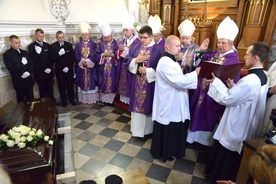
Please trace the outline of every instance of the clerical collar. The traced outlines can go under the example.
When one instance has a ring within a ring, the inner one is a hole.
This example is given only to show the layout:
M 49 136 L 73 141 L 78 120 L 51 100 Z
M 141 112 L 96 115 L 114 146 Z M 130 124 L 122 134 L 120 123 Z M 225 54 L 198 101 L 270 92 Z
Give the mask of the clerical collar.
M 176 61 L 176 60 L 175 56 L 167 52 L 165 52 L 164 51 L 163 56 L 166 56 L 173 60 L 175 63 Z
M 107 45 L 111 45 L 114 39 L 112 38 L 113 39 L 109 42 L 108 43 L 106 42 Z
M 153 46 L 155 43 L 153 39 L 151 43 L 150 43 L 146 46 L 145 47 L 147 48 Z
M 83 41 L 84 44 L 89 44 L 87 43 L 91 40 L 89 38 L 87 41 Z
M 231 49 L 230 50 L 224 53 L 219 53 L 220 57 L 223 57 L 228 54 L 233 53 L 235 52 L 233 51 L 235 50 Z
M 267 82 L 267 77 L 265 73 L 264 72 L 263 68 L 261 67 L 253 67 L 255 68 L 250 68 L 248 71 L 248 75 L 251 74 L 256 74 L 259 78 L 261 82 L 261 86 L 265 85 Z
M 125 38 L 125 45 L 128 46 L 132 43 L 135 37 L 134 33 L 130 38 Z

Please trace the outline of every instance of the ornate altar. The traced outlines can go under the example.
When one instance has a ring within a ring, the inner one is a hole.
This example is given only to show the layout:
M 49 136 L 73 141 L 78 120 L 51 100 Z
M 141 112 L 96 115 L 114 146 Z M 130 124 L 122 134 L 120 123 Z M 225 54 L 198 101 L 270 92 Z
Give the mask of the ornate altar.
M 0 150 L 0 161 L 4 166 L 5 169 L 9 174 L 12 180 L 12 183 L 20 184 L 35 183 L 39 184 L 42 183 L 55 183 L 56 153 L 56 143 L 50 145 L 45 142 L 39 142 L 34 146 L 28 145 L 24 148 L 20 149 L 16 146 Z M 15 126 L 22 125 L 20 124 L 37 129 L 40 129 L 53 140 L 57 141 L 57 130 L 56 126 L 57 118 L 57 112 L 55 99 L 51 98 L 47 98 L 43 99 L 37 99 L 32 101 L 24 102 L 19 103 L 12 114 L 11 119 L 9 120 L 1 133 L 7 133 L 7 131 Z

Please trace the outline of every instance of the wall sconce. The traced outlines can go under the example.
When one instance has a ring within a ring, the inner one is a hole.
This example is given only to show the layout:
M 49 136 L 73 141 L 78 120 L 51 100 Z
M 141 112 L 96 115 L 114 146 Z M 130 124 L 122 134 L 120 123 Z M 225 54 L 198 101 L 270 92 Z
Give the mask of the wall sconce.
M 145 7 L 146 8 L 149 3 L 149 0 L 140 0 L 138 1 L 139 5 L 144 5 Z

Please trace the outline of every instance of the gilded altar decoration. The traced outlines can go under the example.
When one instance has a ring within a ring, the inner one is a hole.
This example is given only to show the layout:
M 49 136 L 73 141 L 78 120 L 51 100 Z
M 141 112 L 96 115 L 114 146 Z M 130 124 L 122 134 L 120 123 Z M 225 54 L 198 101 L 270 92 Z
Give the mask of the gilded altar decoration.
M 51 14 L 58 20 L 59 24 L 64 24 L 64 22 L 67 18 L 70 12 L 70 10 L 69 6 L 71 2 L 71 0 L 48 0 L 49 2 L 49 6 Z
M 1 134 L 0 137 L 0 148 L 5 146 L 10 147 L 14 147 L 16 144 L 19 149 L 26 147 L 28 143 L 34 146 L 39 142 L 42 141 L 46 142 L 50 145 L 53 145 L 54 141 L 50 139 L 50 137 L 44 134 L 41 129 L 36 130 L 38 129 L 33 128 L 23 125 L 18 125 L 20 126 L 16 126 L 9 130 L 8 130 L 7 134 Z

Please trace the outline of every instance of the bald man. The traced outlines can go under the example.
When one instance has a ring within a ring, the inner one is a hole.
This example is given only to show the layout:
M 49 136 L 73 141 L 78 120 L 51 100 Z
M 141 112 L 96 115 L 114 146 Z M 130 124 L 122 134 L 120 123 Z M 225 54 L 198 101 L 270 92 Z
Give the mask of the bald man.
M 177 158 L 181 158 L 185 156 L 186 140 L 190 119 L 188 89 L 196 89 L 198 74 L 201 68 L 198 68 L 192 72 L 184 75 L 180 66 L 174 57 L 180 52 L 180 40 L 178 37 L 171 35 L 165 40 L 165 52 L 159 61 L 156 70 L 156 77 L 155 90 L 153 104 L 153 111 L 152 116 L 154 123 L 152 142 L 151 149 L 151 153 L 154 158 L 163 158 L 163 162 L 170 161 L 174 159 L 172 156 L 176 156 Z

